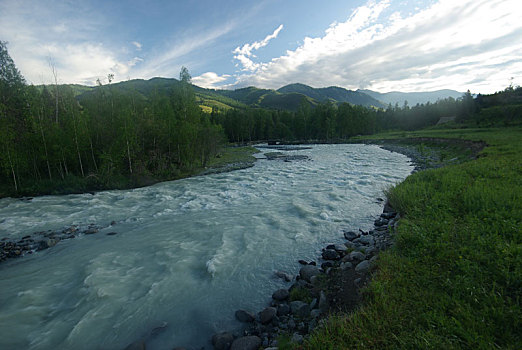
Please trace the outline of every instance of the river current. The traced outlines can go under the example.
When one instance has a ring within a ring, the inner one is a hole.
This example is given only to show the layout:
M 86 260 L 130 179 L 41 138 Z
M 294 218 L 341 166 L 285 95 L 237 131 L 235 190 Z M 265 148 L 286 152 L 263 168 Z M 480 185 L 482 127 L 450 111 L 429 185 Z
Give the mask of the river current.
M 310 149 L 285 152 L 292 155 L 306 155 L 310 160 L 288 161 L 259 159 L 252 168 L 225 173 L 184 179 L 132 190 L 99 192 L 95 194 L 37 197 L 29 201 L 9 198 L 0 200 L 0 237 L 20 237 L 38 231 L 92 223 L 103 226 L 115 221 L 116 225 L 102 229 L 99 233 L 59 242 L 55 247 L 0 264 L 0 349 L 122 349 L 135 340 L 146 339 L 147 349 L 169 349 L 179 345 L 190 349 L 211 348 L 209 341 L 212 334 L 241 326 L 233 314 L 239 308 L 258 312 L 269 303 L 272 291 L 291 285 L 273 276 L 275 271 L 298 273 L 298 259 L 315 260 L 326 243 L 342 243 L 342 229 L 369 229 L 382 210 L 383 191 L 404 179 L 413 169 L 407 157 L 369 145 L 315 145 Z M 109 236 L 105 234 L 113 231 L 118 235 Z

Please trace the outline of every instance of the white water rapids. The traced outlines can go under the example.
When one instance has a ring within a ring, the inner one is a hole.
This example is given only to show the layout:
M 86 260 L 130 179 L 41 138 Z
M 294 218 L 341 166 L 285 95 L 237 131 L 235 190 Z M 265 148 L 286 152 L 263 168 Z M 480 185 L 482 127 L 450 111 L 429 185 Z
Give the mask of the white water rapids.
M 254 167 L 228 173 L 196 177 L 125 191 L 107 191 L 94 194 L 37 197 L 30 201 L 9 198 L 0 200 L 0 237 L 19 237 L 49 228 L 55 230 L 74 224 L 97 224 L 106 227 L 112 220 L 118 223 L 95 234 L 59 242 L 55 247 L 0 264 L 0 349 L 122 349 L 135 340 L 146 339 L 147 349 L 169 349 L 182 345 L 190 349 L 210 348 L 210 336 L 216 332 L 235 329 L 241 325 L 234 317 L 234 311 L 241 308 L 256 312 L 267 306 L 273 291 L 291 285 L 274 277 L 274 271 L 280 270 L 294 274 L 299 270 L 298 259 L 315 260 L 326 243 L 343 243 L 342 229 L 369 229 L 384 205 L 375 199 L 384 197 L 383 190 L 403 180 L 413 169 L 407 157 L 368 145 L 315 145 L 312 149 L 286 152 L 310 156 L 310 160 L 286 162 L 279 160 L 258 160 Z M 158 326 L 165 326 L 160 332 L 150 332 Z M 113 236 L 106 236 L 111 231 L 118 232 Z

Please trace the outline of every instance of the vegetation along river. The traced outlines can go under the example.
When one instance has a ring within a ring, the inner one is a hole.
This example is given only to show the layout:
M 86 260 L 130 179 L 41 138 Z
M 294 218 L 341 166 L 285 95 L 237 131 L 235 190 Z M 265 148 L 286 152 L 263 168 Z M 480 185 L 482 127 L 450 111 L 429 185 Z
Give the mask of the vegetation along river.
M 0 200 L 0 237 L 18 238 L 39 231 L 93 223 L 105 227 L 97 233 L 59 242 L 55 247 L 0 263 L 0 349 L 119 349 L 142 337 L 147 339 L 147 349 L 165 349 L 180 345 L 189 348 L 208 347 L 211 334 L 241 326 L 234 316 L 236 309 L 260 310 L 267 304 L 273 291 L 286 285 L 284 281 L 273 276 L 279 270 L 294 274 L 298 271 L 297 259 L 315 260 L 326 242 L 343 243 L 341 229 L 370 229 L 376 216 L 382 212 L 382 204 L 376 198 L 384 196 L 383 190 L 403 180 L 413 169 L 407 157 L 372 146 L 358 145 L 314 145 L 310 149 L 285 152 L 292 155 L 307 155 L 308 160 L 259 160 L 252 168 L 226 173 L 190 178 L 132 190 L 61 196 L 45 196 L 27 200 L 9 198 Z

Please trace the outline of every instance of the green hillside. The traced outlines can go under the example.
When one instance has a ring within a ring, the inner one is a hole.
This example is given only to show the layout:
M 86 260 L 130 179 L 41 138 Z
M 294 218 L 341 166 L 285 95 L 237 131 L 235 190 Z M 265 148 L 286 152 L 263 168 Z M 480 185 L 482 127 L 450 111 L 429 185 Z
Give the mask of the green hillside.
M 321 102 L 330 100 L 337 103 L 347 102 L 347 103 L 369 107 L 385 108 L 387 106 L 380 101 L 360 91 L 353 91 L 338 87 L 333 86 L 324 88 L 315 88 L 299 83 L 287 85 L 277 90 L 279 93 L 299 93 L 307 96 Z

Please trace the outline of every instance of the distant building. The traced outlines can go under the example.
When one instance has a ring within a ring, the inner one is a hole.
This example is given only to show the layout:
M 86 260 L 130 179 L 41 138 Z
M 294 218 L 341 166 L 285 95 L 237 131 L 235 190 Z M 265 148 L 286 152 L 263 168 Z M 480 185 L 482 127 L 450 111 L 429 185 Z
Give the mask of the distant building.
M 441 117 L 437 123 L 437 125 L 439 125 L 454 121 L 455 121 L 456 117 L 457 116 L 452 116 L 450 117 Z

